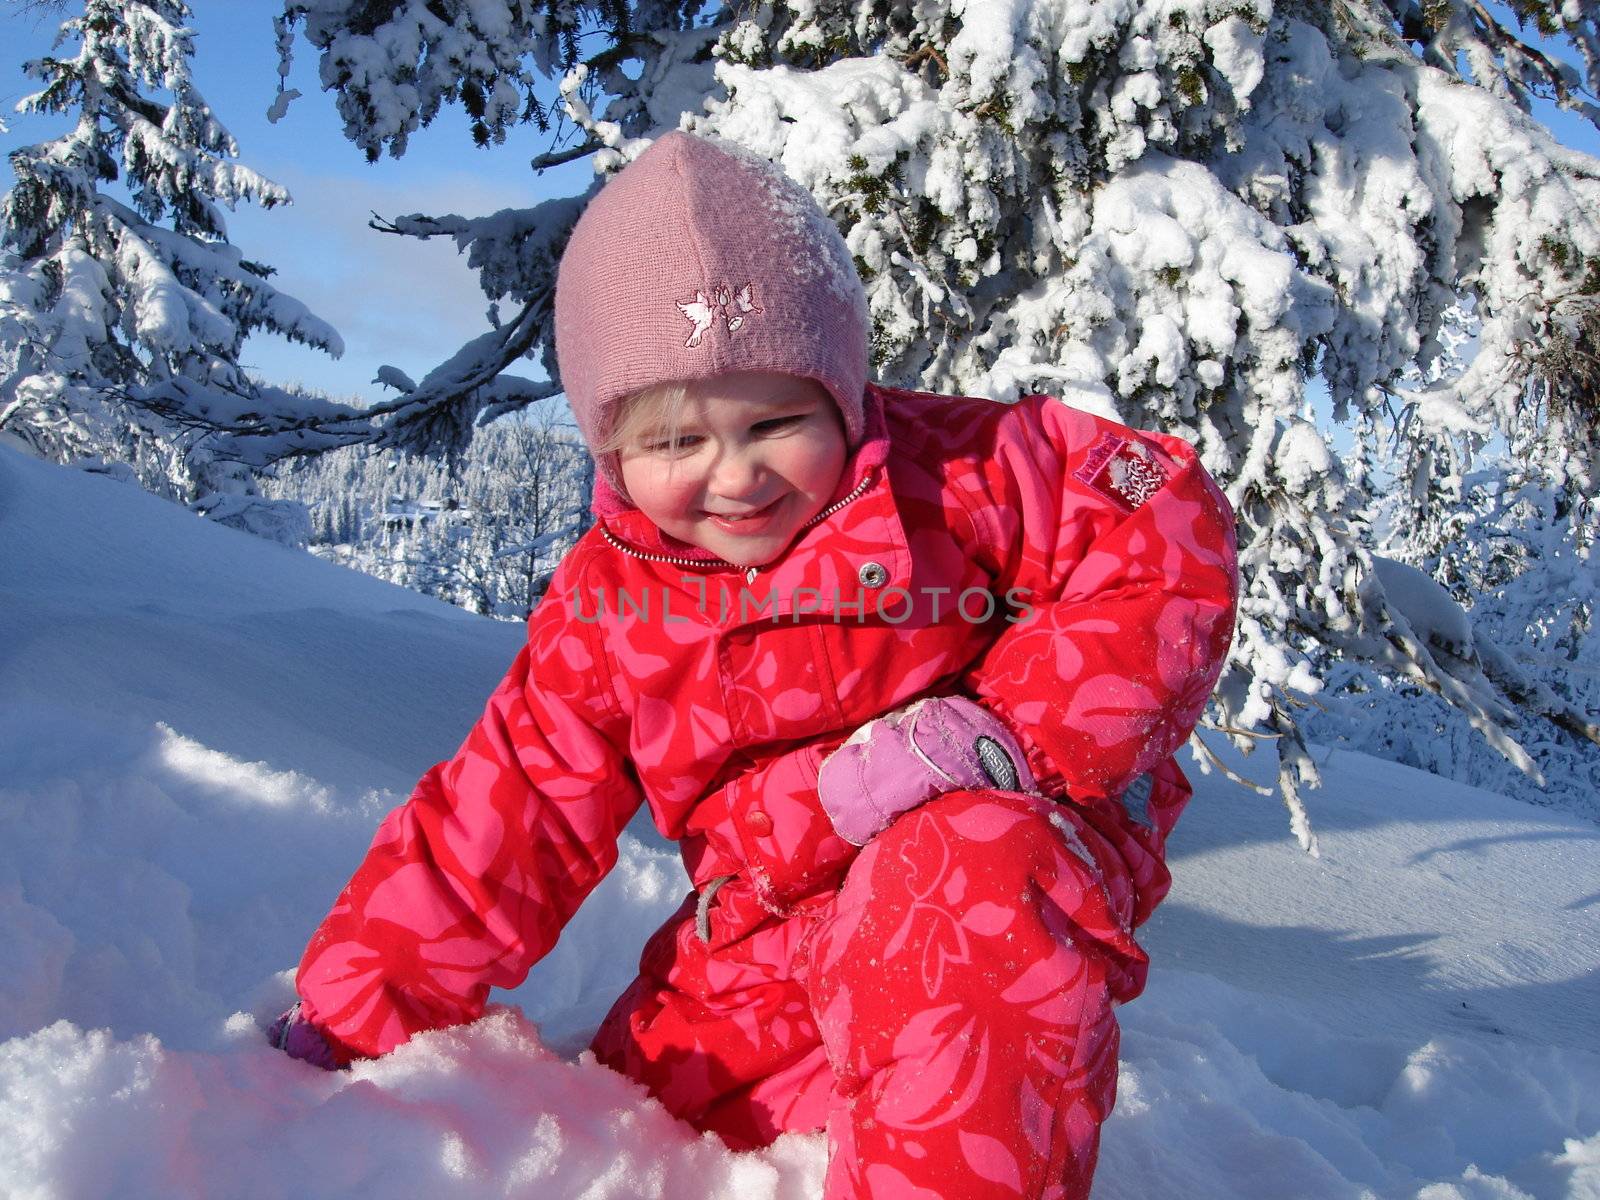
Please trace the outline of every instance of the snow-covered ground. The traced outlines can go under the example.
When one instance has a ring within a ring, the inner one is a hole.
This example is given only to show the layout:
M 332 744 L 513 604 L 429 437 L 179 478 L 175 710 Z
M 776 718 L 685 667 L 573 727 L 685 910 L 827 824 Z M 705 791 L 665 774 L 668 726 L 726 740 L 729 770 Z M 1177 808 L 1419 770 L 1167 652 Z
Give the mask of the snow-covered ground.
M 377 821 L 428 764 L 452 751 L 516 647 L 521 632 L 204 522 L 119 484 L 38 464 L 0 446 L 0 1197 L 569 1197 L 794 1198 L 817 1195 L 824 1156 L 818 1137 L 787 1137 L 766 1153 L 736 1154 L 674 1122 L 639 1089 L 583 1056 L 585 1035 L 630 976 L 638 947 L 687 886 L 674 856 L 636 825 L 615 871 L 531 979 L 475 1026 L 420 1037 L 385 1059 L 330 1076 L 268 1049 L 260 1028 L 290 1000 L 292 970 L 306 937 L 358 860 Z M 1146 933 L 1157 966 L 1147 995 L 1125 1009 L 1121 1099 L 1106 1132 L 1096 1198 L 1418 1197 L 1422 1200 L 1600 1197 L 1600 827 L 1363 756 L 1334 753 L 1313 804 L 1323 856 L 1312 860 L 1294 846 L 1281 809 L 1217 776 L 1204 777 L 1172 847 L 1177 887 Z

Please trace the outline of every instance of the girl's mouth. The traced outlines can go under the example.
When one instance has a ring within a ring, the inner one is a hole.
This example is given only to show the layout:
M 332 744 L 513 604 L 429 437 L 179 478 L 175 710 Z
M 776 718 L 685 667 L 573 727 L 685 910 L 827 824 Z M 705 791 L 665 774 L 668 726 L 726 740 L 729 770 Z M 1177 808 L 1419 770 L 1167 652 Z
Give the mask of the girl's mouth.
M 706 516 L 711 523 L 721 529 L 736 534 L 752 534 L 764 532 L 767 526 L 774 521 L 782 496 L 757 509 L 737 516 L 707 512 Z

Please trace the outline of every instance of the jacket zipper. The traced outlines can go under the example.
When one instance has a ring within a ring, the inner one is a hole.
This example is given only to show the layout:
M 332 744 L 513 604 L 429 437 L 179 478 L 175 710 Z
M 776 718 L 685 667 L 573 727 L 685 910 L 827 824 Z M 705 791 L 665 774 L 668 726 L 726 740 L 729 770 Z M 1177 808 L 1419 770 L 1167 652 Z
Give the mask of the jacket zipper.
M 686 567 L 719 568 L 743 571 L 747 583 L 753 583 L 761 568 L 757 566 L 743 566 L 719 559 L 693 559 L 685 557 L 655 554 L 634 549 L 617 538 L 602 526 L 600 531 L 605 540 L 615 549 L 642 560 Z M 864 493 L 873 482 L 875 471 L 870 469 L 862 480 L 849 494 L 819 512 L 807 521 L 801 528 L 809 528 L 825 519 Z

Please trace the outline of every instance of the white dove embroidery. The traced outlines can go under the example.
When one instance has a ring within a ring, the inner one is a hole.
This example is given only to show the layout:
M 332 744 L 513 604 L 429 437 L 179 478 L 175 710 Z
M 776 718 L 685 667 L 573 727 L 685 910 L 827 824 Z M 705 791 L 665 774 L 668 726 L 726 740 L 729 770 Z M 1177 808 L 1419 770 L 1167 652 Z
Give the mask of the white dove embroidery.
M 689 348 L 694 348 L 700 345 L 704 334 L 709 328 L 717 310 L 708 300 L 704 292 L 697 292 L 693 301 L 685 302 L 675 302 L 679 311 L 691 322 L 693 329 L 684 345 Z
M 725 300 L 723 309 L 729 331 L 734 332 L 741 328 L 745 322 L 747 314 L 760 314 L 765 310 L 753 303 L 753 284 L 748 282 L 732 296 L 731 301 Z M 730 304 L 737 309 L 736 313 L 729 308 Z
M 697 291 L 693 301 L 674 302 L 679 311 L 691 322 L 692 330 L 684 345 L 689 348 L 698 347 L 715 319 L 721 315 L 729 334 L 736 332 L 744 326 L 749 315 L 759 315 L 765 311 L 753 301 L 753 283 L 747 282 L 736 292 L 724 283 L 712 288 L 710 298 L 702 291 Z

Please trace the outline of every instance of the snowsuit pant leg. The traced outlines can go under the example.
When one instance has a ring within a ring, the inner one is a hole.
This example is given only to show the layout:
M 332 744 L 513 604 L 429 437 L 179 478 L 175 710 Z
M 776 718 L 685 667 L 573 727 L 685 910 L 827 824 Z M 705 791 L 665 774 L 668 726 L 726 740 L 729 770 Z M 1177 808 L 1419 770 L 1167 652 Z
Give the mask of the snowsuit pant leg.
M 644 947 L 639 978 L 619 998 L 597 1032 L 591 1048 L 603 1063 L 641 1083 L 674 1114 L 700 1130 L 715 1132 L 735 1150 L 766 1146 L 786 1131 L 815 1131 L 825 1123 L 833 1076 L 820 1042 L 807 993 L 795 975 L 823 898 L 800 914 L 781 918 L 765 907 L 742 878 L 716 891 L 703 937 L 696 918 L 698 899 L 693 893 Z
M 809 943 L 806 983 L 825 1051 L 836 1075 L 827 1126 L 831 1151 L 825 1190 L 826 1200 L 987 1200 L 992 1197 L 1079 1200 L 1089 1195 L 1101 1126 L 1114 1102 L 1119 1042 L 1112 1001 L 1130 998 L 1143 983 L 1145 958 L 1128 933 L 1131 891 L 1125 878 L 1107 881 L 1107 872 L 1121 872 L 1120 859 L 1067 806 L 1014 793 L 964 792 L 948 794 L 899 818 L 864 849 Z

